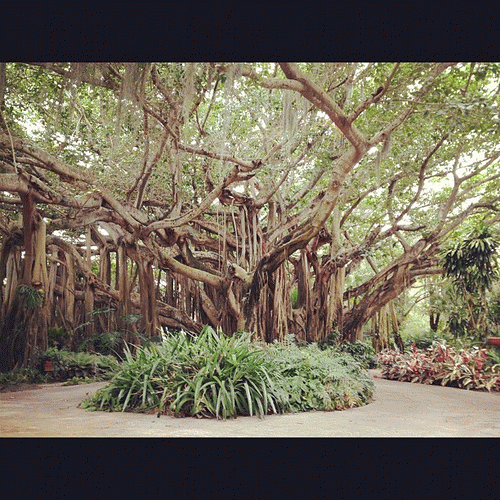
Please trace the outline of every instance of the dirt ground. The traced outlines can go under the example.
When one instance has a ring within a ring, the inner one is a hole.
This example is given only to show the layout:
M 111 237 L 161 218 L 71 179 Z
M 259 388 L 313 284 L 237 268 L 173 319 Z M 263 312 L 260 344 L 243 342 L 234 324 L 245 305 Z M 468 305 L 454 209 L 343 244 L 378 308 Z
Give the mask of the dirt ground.
M 107 383 L 103 382 L 73 386 L 63 386 L 59 384 L 45 384 L 33 389 L 0 393 L 0 437 L 7 437 L 446 437 L 500 437 L 500 394 L 391 381 L 380 378 L 380 370 L 369 370 L 375 381 L 376 390 L 374 400 L 364 407 L 334 412 L 314 412 L 268 416 L 263 419 L 256 417 L 240 417 L 226 421 L 210 419 L 160 417 L 148 414 L 130 413 L 89 412 L 78 407 L 82 400 Z

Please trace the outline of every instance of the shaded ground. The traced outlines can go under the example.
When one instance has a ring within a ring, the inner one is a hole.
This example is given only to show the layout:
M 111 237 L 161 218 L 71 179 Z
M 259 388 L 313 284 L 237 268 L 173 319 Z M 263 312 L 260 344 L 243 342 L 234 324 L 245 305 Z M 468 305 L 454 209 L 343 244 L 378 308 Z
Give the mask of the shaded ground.
M 220 421 L 208 419 L 161 417 L 145 414 L 131 413 L 88 412 L 78 407 L 81 400 L 107 383 L 105 382 L 73 386 L 63 386 L 59 384 L 45 384 L 31 390 L 0 393 L 0 436 L 5 437 L 382 437 L 386 436 L 423 437 L 500 437 L 500 394 L 468 391 L 453 388 L 406 383 L 381 379 L 379 370 L 369 370 L 375 378 L 376 393 L 373 402 L 364 407 L 338 412 L 314 412 L 280 415 L 270 415 L 263 419 L 256 417 L 240 417 L 234 420 Z
M 9 392 L 14 392 L 28 390 L 34 390 L 38 388 L 40 388 L 40 384 L 18 383 L 12 383 L 8 382 L 10 383 L 1 383 L 0 386 L 0 393 Z

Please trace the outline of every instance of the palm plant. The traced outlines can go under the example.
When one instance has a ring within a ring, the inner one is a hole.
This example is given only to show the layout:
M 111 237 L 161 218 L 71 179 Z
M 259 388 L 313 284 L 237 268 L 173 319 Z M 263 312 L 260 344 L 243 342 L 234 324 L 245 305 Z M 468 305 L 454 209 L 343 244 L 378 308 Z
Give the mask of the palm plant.
M 455 244 L 443 253 L 443 267 L 446 276 L 451 278 L 456 289 L 461 291 L 466 302 L 469 329 L 477 334 L 483 333 L 486 325 L 486 291 L 490 289 L 498 275 L 497 249 L 499 244 L 498 240 L 492 233 L 489 227 L 481 225 L 469 233 L 466 239 Z

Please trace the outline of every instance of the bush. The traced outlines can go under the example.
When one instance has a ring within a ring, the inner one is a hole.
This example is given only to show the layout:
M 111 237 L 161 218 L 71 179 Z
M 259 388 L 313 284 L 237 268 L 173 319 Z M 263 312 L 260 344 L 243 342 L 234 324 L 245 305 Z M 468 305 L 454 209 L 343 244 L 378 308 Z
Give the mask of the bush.
M 74 377 L 81 378 L 91 378 L 103 380 L 108 380 L 118 368 L 118 363 L 117 359 L 109 355 L 92 354 L 84 352 L 73 352 L 62 350 L 55 348 L 50 348 L 38 359 L 38 369 L 43 372 L 45 360 L 53 362 L 53 377 L 57 380 L 66 380 Z
M 58 350 L 55 346 L 44 352 L 37 351 L 30 361 L 29 366 L 4 374 L 0 374 L 0 383 L 6 384 L 25 383 L 31 384 L 46 383 L 56 380 L 61 381 L 65 381 L 69 379 L 92 380 L 109 380 L 118 367 L 118 361 L 112 356 L 104 356 L 80 352 L 80 353 L 71 352 L 64 350 Z M 52 372 L 45 372 L 44 366 L 46 361 L 52 362 Z
M 85 384 L 94 382 L 95 380 L 91 378 L 85 377 L 84 378 L 78 377 L 74 377 L 69 379 L 62 383 L 63 386 L 71 386 Z
M 341 354 L 333 349 L 322 351 L 315 345 L 300 348 L 292 341 L 267 345 L 252 342 L 249 334 L 239 333 L 229 337 L 206 326 L 198 337 L 183 332 L 168 337 L 162 344 L 139 347 L 133 356 L 128 348 L 121 366 L 108 385 L 81 404 L 85 409 L 155 411 L 180 416 L 184 415 L 223 418 L 257 414 L 261 417 L 270 412 L 277 413 L 288 411 L 329 410 L 348 408 L 366 403 L 373 395 L 373 381 L 364 371 L 362 365 L 347 354 Z
M 363 365 L 357 361 L 349 354 L 340 352 L 335 348 L 320 348 L 316 343 L 300 347 L 295 344 L 293 336 L 289 336 L 286 343 L 276 342 L 264 348 L 267 358 L 278 372 L 281 377 L 281 386 L 286 403 L 286 411 L 296 412 L 314 410 L 328 411 L 345 409 L 363 405 L 369 402 L 373 395 L 374 382 L 366 372 Z
M 86 351 L 92 344 L 94 352 L 104 355 L 116 355 L 122 351 L 124 332 L 108 332 L 106 333 L 97 333 L 87 338 L 80 343 L 78 347 L 78 351 Z
M 494 368 L 497 364 L 500 368 L 500 348 L 496 346 L 491 346 L 487 351 L 488 356 L 486 361 L 486 365 L 489 367 Z
M 456 387 L 468 389 L 483 390 L 500 390 L 500 364 L 495 363 L 495 359 L 490 359 L 488 350 L 477 348 L 463 349 L 458 351 L 444 343 L 435 342 L 430 349 L 418 350 L 414 344 L 410 352 L 403 354 L 398 351 L 382 351 L 379 355 L 379 361 L 383 365 L 382 376 L 388 379 Z
M 419 349 L 426 349 L 431 348 L 434 342 L 443 340 L 443 335 L 438 336 L 437 333 L 430 331 L 419 334 L 417 334 L 405 337 L 403 340 L 405 349 L 409 349 L 413 344 Z
M 270 374 L 271 368 L 261 352 L 255 349 L 249 334 L 239 334 L 229 337 L 206 326 L 197 337 L 182 332 L 175 336 L 170 336 L 161 344 L 137 348 L 135 355 L 127 348 L 121 367 L 108 386 L 102 389 L 83 405 L 88 409 L 131 410 L 149 411 L 153 409 L 178 416 L 187 415 L 223 418 L 257 414 L 262 416 L 270 411 L 277 413 L 283 408 Z
M 30 367 L 25 367 L 11 372 L 5 373 L 0 373 L 0 385 L 7 385 L 20 383 L 29 384 L 34 384 L 45 383 L 49 382 L 50 376 L 47 374 L 45 374 L 38 370 Z
M 361 341 L 357 341 L 353 343 L 343 342 L 339 345 L 339 349 L 341 352 L 345 352 L 349 354 L 357 361 L 367 368 L 376 368 L 378 363 L 377 360 L 377 356 L 374 349 L 372 345 Z
M 357 341 L 353 343 L 345 341 L 340 342 L 340 335 L 337 330 L 329 334 L 325 340 L 322 340 L 317 343 L 318 347 L 322 350 L 331 349 L 335 349 L 340 353 L 346 353 L 351 355 L 354 359 L 362 364 L 366 368 L 377 368 L 377 356 L 371 344 L 363 341 Z

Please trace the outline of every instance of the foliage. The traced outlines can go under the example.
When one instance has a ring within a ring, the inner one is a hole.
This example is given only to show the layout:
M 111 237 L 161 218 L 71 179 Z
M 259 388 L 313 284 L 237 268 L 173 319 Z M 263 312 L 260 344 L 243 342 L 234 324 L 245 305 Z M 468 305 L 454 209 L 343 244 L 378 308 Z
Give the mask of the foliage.
M 276 413 L 281 410 L 282 403 L 276 394 L 275 383 L 270 374 L 271 366 L 254 346 L 248 334 L 236 334 L 231 337 L 206 326 L 199 335 L 195 336 L 182 332 L 174 336 L 169 336 L 163 344 L 137 348 L 135 355 L 127 348 L 121 367 L 108 386 L 102 389 L 84 405 L 88 408 L 119 410 L 156 410 L 176 415 L 213 416 L 220 418 L 235 417 L 239 414 L 263 416 L 270 411 Z
M 53 377 L 58 380 L 65 380 L 75 378 L 90 378 L 104 380 L 109 379 L 118 367 L 118 362 L 115 357 L 108 355 L 93 354 L 85 352 L 72 352 L 55 348 L 49 348 L 45 353 L 40 356 L 38 363 L 38 369 L 43 371 L 45 361 L 51 361 L 53 368 Z
M 61 348 L 65 347 L 70 338 L 69 334 L 64 327 L 54 328 L 53 327 L 48 329 L 47 336 L 49 346 Z
M 452 279 L 453 289 L 448 289 L 447 293 L 451 308 L 448 314 L 448 327 L 451 333 L 456 336 L 463 336 L 469 333 L 479 337 L 487 331 L 487 297 L 486 292 L 491 289 L 498 276 L 497 250 L 499 243 L 489 227 L 480 224 L 470 232 L 465 239 L 458 241 L 442 253 L 442 264 L 446 276 Z
M 156 411 L 177 415 L 224 418 L 255 414 L 261 417 L 270 412 L 344 409 L 368 403 L 373 393 L 373 382 L 364 372 L 363 367 L 347 354 L 340 355 L 335 349 L 323 351 L 316 345 L 299 347 L 293 342 L 266 344 L 252 342 L 249 334 L 241 332 L 230 337 L 209 327 L 205 327 L 197 337 L 183 332 L 170 336 L 161 344 L 137 348 L 134 356 L 128 349 L 119 370 L 108 385 L 81 405 L 89 409 Z
M 496 238 L 492 235 L 491 230 L 485 226 L 481 226 L 469 234 L 467 238 L 454 244 L 454 245 L 443 253 L 443 267 L 447 277 L 452 277 L 458 286 L 464 286 L 466 291 L 470 293 L 489 289 L 497 275 L 498 270 L 496 258 L 497 250 L 499 243 Z
M 479 340 L 476 335 L 471 334 L 467 334 L 461 337 L 451 337 L 445 342 L 450 346 L 456 350 L 469 349 L 473 349 L 482 348 L 484 345 L 484 340 Z
M 338 347 L 339 351 L 347 353 L 351 355 L 356 361 L 360 363 L 367 368 L 375 368 L 377 365 L 377 357 L 375 351 L 373 347 L 370 343 L 361 341 L 357 341 L 353 343 L 343 341 Z
M 336 350 L 339 354 L 346 353 L 352 356 L 355 360 L 363 365 L 367 369 L 377 367 L 377 359 L 375 351 L 371 343 L 364 341 L 358 340 L 354 342 L 342 341 L 340 332 L 336 329 L 329 333 L 326 339 L 317 342 L 317 346 L 322 350 Z
M 44 373 L 36 369 L 29 367 L 25 367 L 14 371 L 5 373 L 0 373 L 0 385 L 5 385 L 21 383 L 34 384 L 44 383 L 48 383 L 50 379 L 50 375 Z
M 489 358 L 488 349 L 475 348 L 456 350 L 445 343 L 434 342 L 431 348 L 420 350 L 414 345 L 409 353 L 402 354 L 398 351 L 385 350 L 379 354 L 379 361 L 383 365 L 382 376 L 388 379 L 395 380 L 456 387 L 465 389 L 484 390 L 500 390 L 500 365 Z
M 493 367 L 496 365 L 500 366 L 500 348 L 497 346 L 492 346 L 492 347 L 488 349 L 488 358 L 486 362 L 487 365 Z
M 491 293 L 488 299 L 487 316 L 489 323 L 490 328 L 492 332 L 497 336 L 500 332 L 500 283 L 497 282 L 493 285 Z
M 435 341 L 443 341 L 443 335 L 432 331 L 424 332 L 405 336 L 403 340 L 405 349 L 410 348 L 413 344 L 419 349 L 426 349 L 431 347 Z
M 71 386 L 85 384 L 91 383 L 95 382 L 95 378 L 83 377 L 76 377 L 76 376 L 69 379 L 62 383 L 63 386 Z
M 41 305 L 43 298 L 43 293 L 42 291 L 24 284 L 20 284 L 18 287 L 18 295 L 22 298 L 24 303 L 31 309 L 37 309 Z
M 135 337 L 140 344 L 140 345 L 144 347 L 148 347 L 154 344 L 158 344 L 162 342 L 162 338 L 159 336 L 154 336 L 150 337 L 146 335 L 138 333 Z
M 326 349 L 330 347 L 334 347 L 338 346 L 341 342 L 340 336 L 341 337 L 340 333 L 337 329 L 333 329 L 335 330 L 330 331 L 326 338 L 321 340 L 317 342 L 318 347 L 321 349 Z
M 80 344 L 78 350 L 81 351 L 86 351 L 91 345 L 94 352 L 104 355 L 115 355 L 122 350 L 121 349 L 123 342 L 124 333 L 120 332 L 109 332 L 105 333 L 96 333 L 85 339 Z
M 361 406 L 369 402 L 373 394 L 373 381 L 365 371 L 363 365 L 359 363 L 350 355 L 346 353 L 341 353 L 335 348 L 320 349 L 316 343 L 305 346 L 297 346 L 292 335 L 283 343 L 275 342 L 264 348 L 267 358 L 282 377 L 282 389 L 285 393 L 287 402 L 286 409 L 293 412 L 317 410 L 326 411 L 339 410 Z

